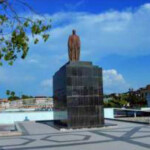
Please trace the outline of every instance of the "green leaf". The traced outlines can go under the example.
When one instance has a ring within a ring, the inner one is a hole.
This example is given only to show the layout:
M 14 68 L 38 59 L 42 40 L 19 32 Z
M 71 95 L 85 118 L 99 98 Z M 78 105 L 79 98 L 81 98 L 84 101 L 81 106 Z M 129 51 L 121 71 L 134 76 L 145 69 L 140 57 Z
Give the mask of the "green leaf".
M 34 44 L 37 44 L 39 41 L 40 40 L 36 38 L 34 41 Z
M 29 22 L 27 20 L 24 24 L 25 27 L 28 27 L 29 26 Z
M 13 61 L 10 61 L 9 64 L 11 67 L 13 65 Z
M 1 37 L 0 38 L 0 46 L 1 44 L 0 51 L 0 66 L 1 66 L 3 61 L 8 61 L 6 62 L 10 65 L 13 65 L 13 62 L 19 57 L 21 57 L 23 60 L 27 56 L 29 48 L 29 36 L 31 33 L 34 37 L 36 34 L 38 37 L 34 39 L 34 44 L 38 44 L 41 38 L 40 37 L 42 37 L 45 42 L 48 40 L 49 36 L 49 34 L 44 33 L 49 30 L 51 27 L 51 19 L 50 21 L 43 18 L 44 19 L 35 19 L 37 20 L 32 19 L 32 21 L 29 17 L 23 16 L 24 17 L 18 15 L 17 13 L 18 17 L 17 19 L 13 12 L 11 17 L 6 14 L 6 12 L 2 10 L 2 12 L 0 15 L 0 32 L 5 36 Z M 5 25 L 7 25 L 8 29 L 9 30 L 4 30 Z M 10 34 L 5 33 L 5 31 L 11 31 Z M 7 10 L 10 7 L 6 7 Z M 15 4 L 12 4 L 12 8 L 13 6 Z M 8 4 L 10 3 L 8 0 Z
M 10 95 L 10 91 L 8 89 L 6 92 L 6 95 Z
M 48 40 L 49 36 L 49 34 L 45 34 L 44 33 L 43 38 L 45 42 Z

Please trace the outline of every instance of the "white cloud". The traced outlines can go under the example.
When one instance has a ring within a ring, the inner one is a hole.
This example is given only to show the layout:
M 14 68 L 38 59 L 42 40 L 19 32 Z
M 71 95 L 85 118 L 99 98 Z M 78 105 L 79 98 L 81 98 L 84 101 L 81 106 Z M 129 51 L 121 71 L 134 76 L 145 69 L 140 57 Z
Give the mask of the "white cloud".
M 78 1 L 77 3 L 72 4 L 66 3 L 65 6 L 67 9 L 67 10 L 71 10 L 71 11 L 75 10 L 82 5 L 85 1 L 86 0 L 80 0 L 82 1 Z
M 45 43 L 41 42 L 36 46 L 30 45 L 33 52 L 31 53 L 35 55 L 39 54 L 38 62 L 42 62 L 43 58 L 48 61 L 49 59 L 57 61 L 56 64 L 63 63 L 68 60 L 67 52 L 68 50 L 67 45 L 68 37 L 71 33 L 72 29 L 76 29 L 78 34 L 81 39 L 81 60 L 89 60 L 91 61 L 100 59 L 102 57 L 113 54 L 121 55 L 125 55 L 131 57 L 150 54 L 150 27 L 149 29 L 150 23 L 150 4 L 146 4 L 136 9 L 127 9 L 123 11 L 117 11 L 113 10 L 102 13 L 97 14 L 93 14 L 84 12 L 59 12 L 52 15 L 45 14 L 46 18 L 52 18 L 52 28 L 50 32 L 50 39 Z M 53 58 L 59 58 L 64 58 L 58 60 Z
M 43 80 L 41 83 L 41 86 L 45 88 L 52 88 L 52 79 L 45 79 L 47 80 Z
M 33 82 L 35 79 L 35 77 L 29 74 L 23 73 L 25 72 L 19 72 L 21 73 L 16 72 L 13 68 L 9 67 L 9 70 L 8 68 L 6 69 L 1 68 L 0 73 L 0 85 L 3 84 L 13 87 L 14 85 L 14 87 L 20 85 L 21 87 L 21 84 L 29 82 Z
M 125 92 L 129 89 L 129 85 L 125 80 L 122 74 L 118 73 L 115 69 L 112 69 L 108 70 L 104 70 L 103 73 L 104 89 L 104 92 L 107 93 L 123 92 Z
M 28 83 L 30 78 L 30 85 L 33 84 L 32 90 L 36 87 L 42 92 L 41 87 L 52 87 L 52 83 L 49 79 L 44 81 L 48 76 L 52 76 L 64 63 L 68 61 L 68 53 L 67 43 L 68 37 L 71 33 L 72 29 L 76 29 L 78 34 L 81 39 L 81 60 L 91 61 L 95 63 L 98 60 L 102 57 L 112 54 L 123 55 L 130 57 L 150 54 L 150 4 L 145 4 L 138 8 L 134 9 L 127 9 L 123 11 L 114 11 L 116 10 L 107 11 L 103 13 L 95 14 L 84 12 L 59 12 L 52 15 L 45 14 L 46 17 L 52 19 L 52 28 L 50 32 L 50 38 L 47 43 L 40 42 L 38 45 L 30 44 L 30 49 L 29 54 L 27 58 L 24 62 L 19 64 L 19 61 L 17 60 L 18 64 L 17 69 L 13 71 L 9 70 L 10 71 L 0 72 L 0 82 L 5 84 L 9 83 L 15 86 L 24 82 Z M 104 91 L 109 92 L 118 92 L 126 90 L 128 86 L 123 76 L 115 70 L 104 70 Z M 36 83 L 39 83 L 35 85 L 32 81 L 36 78 Z M 135 87 L 132 84 L 131 87 Z M 42 81 L 41 83 L 38 82 Z
M 3 68 L 2 70 L 1 68 L 0 73 L 0 83 L 4 82 L 8 80 L 6 76 L 6 74 Z
M 34 64 L 38 63 L 38 60 L 32 58 L 27 60 L 29 61 L 27 62 L 32 63 L 36 63 Z
M 117 11 L 113 10 L 102 13 L 97 14 L 93 14 L 84 12 L 59 12 L 52 15 L 46 14 L 45 15 L 46 18 L 52 18 L 52 28 L 50 32 L 50 38 L 47 43 L 40 42 L 38 45 L 30 44 L 30 53 L 28 57 L 27 56 L 28 65 L 35 65 L 41 68 L 51 68 L 52 70 L 56 70 L 63 64 L 68 60 L 68 53 L 67 55 L 68 50 L 67 45 L 68 37 L 71 33 L 72 29 L 76 29 L 78 34 L 81 39 L 81 60 L 91 61 L 95 62 L 103 57 L 113 54 L 121 55 L 125 55 L 131 57 L 150 54 L 150 27 L 149 29 L 150 23 L 150 4 L 146 4 L 136 9 L 127 9 L 123 11 Z M 52 63 L 55 62 L 55 65 Z
M 82 44 L 82 49 L 81 54 L 85 52 L 89 52 L 90 56 L 97 57 L 105 56 L 112 53 L 122 55 L 132 56 L 136 56 L 150 54 L 150 27 L 149 29 L 150 24 L 149 19 L 150 21 L 150 4 L 146 4 L 135 10 L 128 9 L 122 12 L 118 11 L 110 11 L 103 13 L 98 14 L 80 13 L 58 13 L 51 16 L 53 21 L 54 27 L 51 32 L 51 40 L 47 43 L 49 50 L 51 50 L 60 53 L 67 51 L 67 39 L 73 28 L 77 29 L 77 32 L 80 36 Z M 89 56 L 85 55 L 87 56 L 83 56 L 85 60 Z

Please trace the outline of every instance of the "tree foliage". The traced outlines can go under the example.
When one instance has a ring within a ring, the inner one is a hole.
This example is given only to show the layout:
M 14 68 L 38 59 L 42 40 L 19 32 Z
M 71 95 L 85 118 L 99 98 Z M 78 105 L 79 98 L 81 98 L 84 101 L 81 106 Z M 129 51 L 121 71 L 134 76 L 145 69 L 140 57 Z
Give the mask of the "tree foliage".
M 25 95 L 27 94 L 22 94 L 22 96 L 17 96 L 15 92 L 13 91 L 7 90 L 6 93 L 7 97 L 8 95 L 8 100 L 12 100 L 10 101 L 21 99 L 32 99 L 33 97 L 34 96 Z
M 27 15 L 22 16 L 19 11 L 21 9 L 23 10 L 25 9 L 35 14 L 36 15 L 34 11 L 25 1 L 21 0 L 10 0 L 0 0 L 0 65 L 2 65 L 4 61 L 8 62 L 9 65 L 13 65 L 13 63 L 19 56 L 23 59 L 25 59 L 28 53 L 29 49 L 29 43 L 31 39 L 30 37 L 32 37 L 34 44 L 38 44 L 39 40 L 43 39 L 46 42 L 48 40 L 49 36 L 48 32 L 51 27 L 50 22 L 50 20 L 46 20 L 45 18 L 40 16 L 36 18 L 32 19 Z M 18 10 L 17 7 L 21 8 Z
M 145 98 L 141 97 L 142 96 L 137 94 L 132 90 L 133 91 L 129 90 L 129 92 L 120 94 L 118 96 L 114 95 L 106 95 L 105 98 L 109 98 L 110 97 L 109 101 L 105 101 L 104 104 L 105 107 L 115 107 L 119 108 L 124 107 L 136 108 L 141 107 L 145 107 L 147 104 L 147 102 Z
M 147 106 L 147 102 L 145 98 L 140 95 L 142 94 L 137 94 L 133 91 L 129 90 L 128 101 L 129 101 L 132 108 L 137 107 L 135 108 L 139 107 L 143 107 Z
M 8 100 L 12 100 L 10 101 L 21 99 L 17 96 L 16 95 L 14 91 L 7 90 L 6 93 L 7 97 L 8 95 Z
M 104 102 L 104 107 L 109 107 L 112 108 L 110 107 L 115 108 L 119 108 L 126 107 L 128 103 L 126 100 L 122 99 L 117 99 L 113 98 L 107 102 Z
M 29 99 L 34 97 L 32 96 L 24 95 L 24 93 L 21 97 L 21 99 Z

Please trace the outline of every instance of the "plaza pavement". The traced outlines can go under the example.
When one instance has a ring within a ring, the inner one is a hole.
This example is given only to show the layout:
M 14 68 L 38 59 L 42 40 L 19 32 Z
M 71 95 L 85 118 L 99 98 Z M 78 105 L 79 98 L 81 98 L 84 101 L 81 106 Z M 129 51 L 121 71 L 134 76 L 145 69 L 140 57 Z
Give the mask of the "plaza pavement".
M 60 131 L 48 125 L 42 123 L 30 122 L 26 122 L 20 123 L 20 126 L 24 133 L 25 134 L 21 136 L 5 137 L 0 137 L 0 150 L 149 150 L 150 148 L 150 126 L 148 125 L 132 123 L 113 121 L 106 120 L 105 122 L 108 124 L 117 124 L 116 126 L 112 126 L 104 128 L 87 129 L 79 130 Z

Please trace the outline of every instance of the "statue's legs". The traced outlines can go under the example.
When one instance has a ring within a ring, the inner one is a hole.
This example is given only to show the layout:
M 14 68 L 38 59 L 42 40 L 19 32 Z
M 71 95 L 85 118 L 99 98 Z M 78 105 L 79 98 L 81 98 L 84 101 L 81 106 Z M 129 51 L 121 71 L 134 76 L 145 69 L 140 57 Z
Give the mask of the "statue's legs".
M 72 50 L 72 61 L 76 61 L 76 49 L 74 47 Z
M 80 58 L 80 49 L 77 49 L 77 59 L 79 62 Z
M 77 48 L 76 47 L 75 54 L 75 60 L 78 61 L 79 61 L 80 54 L 80 50 Z
M 72 60 L 72 49 L 68 49 L 69 59 L 71 62 Z
M 80 50 L 76 48 L 73 48 L 68 50 L 69 58 L 70 61 L 79 61 L 80 54 Z

